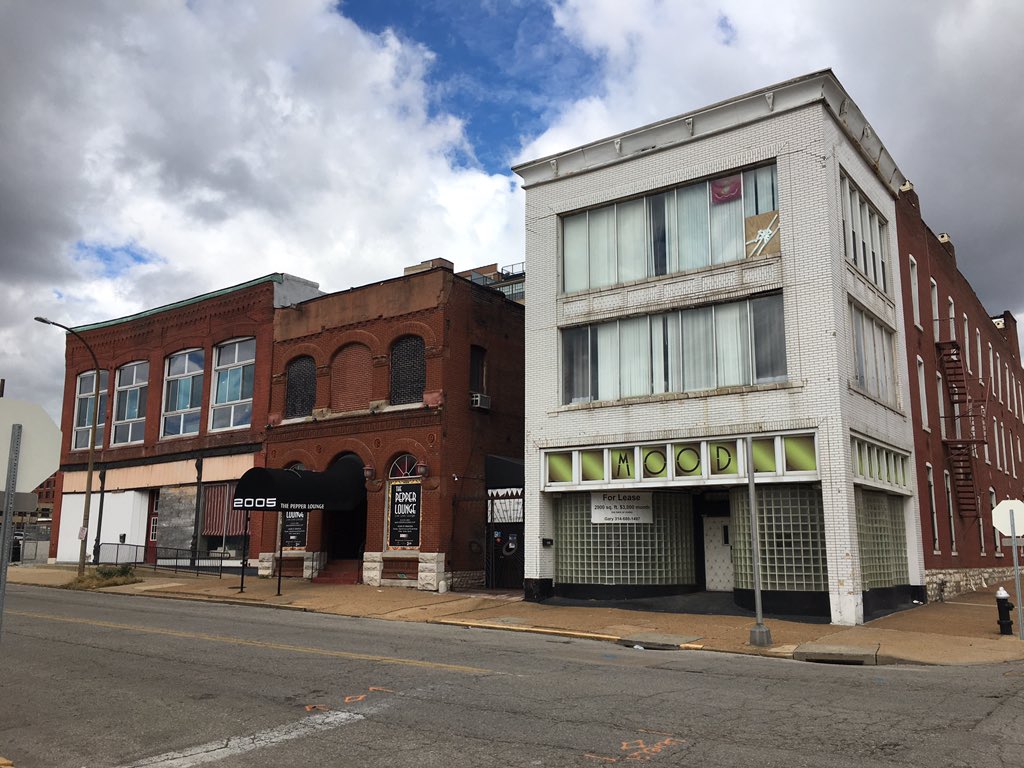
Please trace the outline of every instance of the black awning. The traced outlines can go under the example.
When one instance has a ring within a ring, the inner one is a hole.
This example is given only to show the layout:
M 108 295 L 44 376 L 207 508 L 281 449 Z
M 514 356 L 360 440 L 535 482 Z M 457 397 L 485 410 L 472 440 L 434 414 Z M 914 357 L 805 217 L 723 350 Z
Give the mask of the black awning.
M 361 467 L 354 462 L 341 461 L 325 472 L 291 469 L 253 468 L 245 472 L 239 480 L 234 493 L 234 508 L 275 511 L 285 509 L 323 510 L 334 512 L 347 512 L 356 509 L 366 499 L 365 482 Z
M 524 488 L 524 467 L 523 460 L 491 455 L 486 455 L 485 460 L 485 487 L 489 489 Z

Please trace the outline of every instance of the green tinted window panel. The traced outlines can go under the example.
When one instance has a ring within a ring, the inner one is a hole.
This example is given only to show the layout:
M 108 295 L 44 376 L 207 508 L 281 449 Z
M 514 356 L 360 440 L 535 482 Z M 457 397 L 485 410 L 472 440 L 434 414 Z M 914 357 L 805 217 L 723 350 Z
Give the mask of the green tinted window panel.
M 636 467 L 636 453 L 634 447 L 609 448 L 610 458 L 610 471 L 612 480 L 637 480 Z
M 752 447 L 754 468 L 756 473 L 777 473 L 777 466 L 775 448 L 775 441 L 772 437 L 771 439 L 754 439 Z
M 813 435 L 784 436 L 785 472 L 812 472 L 817 470 L 815 447 L 815 439 Z
M 685 443 L 672 445 L 675 477 L 698 477 L 702 476 L 703 469 L 700 443 Z
M 642 470 L 644 479 L 667 478 L 669 459 L 664 446 L 650 446 L 641 448 Z
M 581 472 L 581 477 L 583 481 L 605 481 L 604 454 L 603 450 L 586 450 L 580 452 Z
M 738 475 L 738 454 L 736 440 L 726 442 L 708 442 L 708 457 L 711 476 Z
M 548 483 L 567 483 L 572 482 L 573 478 L 572 471 L 572 453 L 569 452 L 565 453 L 547 453 Z

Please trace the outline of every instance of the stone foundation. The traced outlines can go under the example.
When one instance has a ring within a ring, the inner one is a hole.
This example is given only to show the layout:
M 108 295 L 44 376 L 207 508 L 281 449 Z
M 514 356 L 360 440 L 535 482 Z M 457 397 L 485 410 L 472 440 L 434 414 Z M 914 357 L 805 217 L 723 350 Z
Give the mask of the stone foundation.
M 291 552 L 284 554 L 284 559 L 289 562 L 293 559 L 302 559 L 302 579 L 313 579 L 326 564 L 327 556 L 326 552 Z M 258 566 L 258 573 L 260 577 L 267 577 L 276 576 L 275 563 L 278 552 L 260 552 Z M 284 575 L 289 575 L 287 568 Z
M 987 587 L 993 584 L 1013 579 L 1013 569 L 1012 565 L 998 568 L 948 569 L 925 571 L 925 584 L 927 591 L 928 601 L 933 602 L 953 597 L 968 592 Z
M 445 553 L 426 553 L 401 550 L 392 552 L 365 552 L 363 560 L 363 583 L 370 586 L 392 586 L 415 587 L 420 590 L 429 591 L 447 592 L 451 586 L 452 574 L 445 571 Z M 390 558 L 401 559 L 415 558 L 418 562 L 417 579 L 384 579 L 382 575 L 385 569 L 385 560 Z

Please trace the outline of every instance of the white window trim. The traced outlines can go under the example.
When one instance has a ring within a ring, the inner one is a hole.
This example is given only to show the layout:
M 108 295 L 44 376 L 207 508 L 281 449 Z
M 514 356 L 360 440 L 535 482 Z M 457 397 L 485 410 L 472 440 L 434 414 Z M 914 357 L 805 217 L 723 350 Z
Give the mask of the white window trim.
M 930 432 L 928 416 L 928 405 L 926 377 L 924 361 L 921 356 L 917 356 L 917 368 L 919 391 L 921 414 L 921 428 L 926 431 Z
M 145 438 L 146 408 L 140 417 L 121 420 L 117 420 L 118 402 L 122 392 L 126 393 L 132 390 L 147 390 L 147 401 L 149 384 L 148 361 L 144 360 L 136 360 L 124 364 L 115 370 L 115 380 L 114 401 L 111 416 L 110 445 L 115 446 L 137 445 L 144 442 Z M 141 364 L 147 364 L 147 374 L 146 381 L 141 384 L 136 382 L 126 386 L 121 385 L 121 376 L 123 371 L 130 367 L 134 367 Z M 117 427 L 124 425 L 129 425 L 129 435 L 132 430 L 132 425 L 140 423 L 143 425 L 143 436 L 136 440 L 116 441 Z
M 921 317 L 919 295 L 919 282 L 918 267 L 916 259 L 912 256 L 908 256 L 910 265 L 909 270 L 909 277 L 912 307 L 914 324 L 919 330 L 923 330 L 921 322 Z
M 166 356 L 164 362 L 164 380 L 161 389 L 160 420 L 160 438 L 169 440 L 194 437 L 200 434 L 201 417 L 197 422 L 196 432 L 180 432 L 176 434 L 166 433 L 166 421 L 168 417 L 176 417 L 180 419 L 179 424 L 184 424 L 184 415 L 198 412 L 201 416 L 202 405 L 192 408 L 181 410 L 166 410 L 167 398 L 167 392 L 171 382 L 189 379 L 195 376 L 206 376 L 207 355 L 204 349 L 198 347 L 179 350 Z M 203 355 L 203 366 L 201 371 L 171 376 L 170 372 L 171 358 L 200 351 Z
M 251 410 L 252 412 L 253 397 L 217 402 L 217 391 L 220 374 L 226 374 L 235 369 L 242 369 L 251 364 L 255 372 L 256 351 L 255 336 L 244 336 L 226 340 L 214 345 L 212 352 L 209 401 L 208 430 L 213 433 L 250 429 L 252 425 Z M 240 362 L 236 360 L 228 364 L 218 365 L 221 350 L 250 340 L 253 340 L 253 357 Z M 231 417 L 230 421 L 234 422 L 234 412 L 237 407 L 248 404 L 250 409 L 250 418 L 247 423 L 238 425 L 231 424 L 221 427 L 214 427 L 215 414 L 221 410 L 230 409 Z

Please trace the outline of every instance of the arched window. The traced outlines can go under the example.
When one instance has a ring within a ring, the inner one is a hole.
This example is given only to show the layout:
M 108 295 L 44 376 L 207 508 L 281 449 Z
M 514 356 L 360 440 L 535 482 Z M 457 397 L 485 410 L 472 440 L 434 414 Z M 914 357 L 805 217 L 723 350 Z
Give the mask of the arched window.
M 314 358 L 307 356 L 303 356 L 292 360 L 287 366 L 286 377 L 285 418 L 310 416 L 315 403 L 316 391 L 316 368 Z
M 416 403 L 422 402 L 425 385 L 425 360 L 423 338 L 416 336 L 406 336 L 396 340 L 391 349 L 390 386 L 390 404 L 394 405 Z
M 399 479 L 414 478 L 418 477 L 416 471 L 417 459 L 412 454 L 403 454 L 393 461 L 389 470 L 389 479 Z
M 332 411 L 339 412 L 364 409 L 368 407 L 372 393 L 372 356 L 369 348 L 361 344 L 349 344 L 341 349 L 335 356 L 331 365 L 331 387 L 330 406 Z

